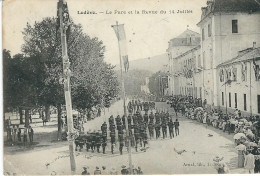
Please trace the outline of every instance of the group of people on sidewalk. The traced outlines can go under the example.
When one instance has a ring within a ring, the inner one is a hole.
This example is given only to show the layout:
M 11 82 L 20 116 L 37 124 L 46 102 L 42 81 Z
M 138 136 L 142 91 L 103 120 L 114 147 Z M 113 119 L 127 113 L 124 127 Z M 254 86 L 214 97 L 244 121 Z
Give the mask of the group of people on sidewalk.
M 190 96 L 176 96 L 171 98 L 171 106 L 174 108 L 176 113 L 179 112 L 184 116 L 190 119 L 196 120 L 200 122 L 214 127 L 218 129 L 223 130 L 223 132 L 227 131 L 229 134 L 234 133 L 235 142 L 237 146 L 236 148 L 238 152 L 238 167 L 247 169 L 249 173 L 260 173 L 260 140 L 259 142 L 260 134 L 260 118 L 258 115 L 254 116 L 242 116 L 241 110 L 235 109 L 234 113 L 224 114 L 220 109 L 216 109 L 208 110 L 206 100 L 202 101 L 194 98 Z

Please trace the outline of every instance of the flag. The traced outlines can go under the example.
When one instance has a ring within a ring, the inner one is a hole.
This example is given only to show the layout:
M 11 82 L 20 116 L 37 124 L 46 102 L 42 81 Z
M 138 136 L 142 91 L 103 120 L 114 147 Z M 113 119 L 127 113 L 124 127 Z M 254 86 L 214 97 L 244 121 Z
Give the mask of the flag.
M 124 25 L 122 24 L 118 25 L 112 25 L 113 28 L 116 34 L 118 40 L 120 51 L 120 58 L 121 56 L 120 61 L 122 58 L 124 66 L 125 70 L 125 72 L 127 72 L 129 68 L 129 63 L 127 51 L 126 38 L 124 27 Z

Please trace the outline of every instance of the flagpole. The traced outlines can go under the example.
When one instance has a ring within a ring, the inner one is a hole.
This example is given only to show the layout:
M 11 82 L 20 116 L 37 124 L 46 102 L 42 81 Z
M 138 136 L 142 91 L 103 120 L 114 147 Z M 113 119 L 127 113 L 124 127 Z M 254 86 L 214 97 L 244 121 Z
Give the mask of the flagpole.
M 126 137 L 128 144 L 128 148 L 127 146 L 128 151 L 129 165 L 130 171 L 130 175 L 134 174 L 131 172 L 133 171 L 132 164 L 131 147 L 129 132 L 128 125 L 127 113 L 126 106 L 125 89 L 123 73 L 122 66 L 121 47 L 120 49 L 119 36 L 118 38 L 119 55 L 120 63 L 121 80 L 122 85 L 122 89 L 123 103 L 124 114 L 125 118 L 126 133 Z M 117 30 L 117 35 L 119 35 L 118 26 L 118 21 L 116 22 Z
M 60 27 L 61 38 L 62 52 L 63 71 L 64 77 L 64 88 L 65 100 L 67 115 L 68 135 L 69 146 L 70 158 L 71 169 L 71 173 L 74 174 L 76 170 L 75 154 L 74 145 L 74 140 L 75 136 L 73 124 L 72 111 L 71 93 L 70 82 L 70 71 L 69 66 L 70 64 L 67 52 L 66 32 L 65 27 L 64 29 L 63 12 L 63 8 L 64 4 L 63 0 L 59 0 L 58 5 L 58 11 Z

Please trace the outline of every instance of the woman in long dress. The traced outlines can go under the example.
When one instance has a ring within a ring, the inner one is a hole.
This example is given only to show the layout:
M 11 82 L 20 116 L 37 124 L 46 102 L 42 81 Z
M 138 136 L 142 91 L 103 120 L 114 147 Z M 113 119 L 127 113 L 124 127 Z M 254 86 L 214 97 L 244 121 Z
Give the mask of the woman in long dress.
M 246 147 L 241 141 L 240 143 L 236 148 L 236 149 L 238 152 L 238 168 L 243 168 L 244 166 L 244 161 L 245 159 L 244 154 L 246 151 Z

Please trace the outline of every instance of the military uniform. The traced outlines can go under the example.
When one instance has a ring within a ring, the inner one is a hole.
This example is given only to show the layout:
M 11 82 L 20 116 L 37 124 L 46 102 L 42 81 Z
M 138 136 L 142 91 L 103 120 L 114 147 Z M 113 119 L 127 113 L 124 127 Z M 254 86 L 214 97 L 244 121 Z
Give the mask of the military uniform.
M 75 143 L 76 147 L 75 149 L 77 152 L 77 148 L 80 147 L 79 151 L 81 152 L 83 148 L 85 141 L 84 142 L 84 137 L 80 135 L 80 136 L 75 139 Z
M 144 116 L 144 120 L 147 124 L 148 122 L 148 114 L 146 112 Z
M 91 136 L 91 149 L 93 153 L 95 151 L 96 143 L 96 137 L 95 133 L 92 133 Z
M 107 126 L 106 122 L 104 122 L 101 127 L 102 135 L 103 140 L 105 140 L 106 142 L 107 138 Z
M 137 150 L 138 145 L 140 138 L 140 129 L 139 124 L 134 124 L 134 130 L 135 144 L 136 152 Z
M 149 116 L 149 122 L 153 123 L 154 121 L 154 115 L 152 111 Z
M 165 119 L 162 123 L 161 127 L 162 126 L 163 139 L 165 139 L 167 136 L 167 124 Z
M 91 144 L 92 140 L 90 134 L 87 134 L 86 141 L 86 147 L 87 153 L 91 147 Z
M 102 139 L 103 140 L 101 135 L 97 133 L 96 136 L 96 144 L 97 152 L 100 153 L 100 148 L 102 143 Z
M 170 138 L 174 137 L 173 128 L 174 128 L 174 124 L 171 119 L 168 123 L 169 130 Z
M 114 124 L 114 118 L 112 114 L 109 118 L 109 125 Z
M 104 137 L 102 140 L 102 144 L 103 154 L 105 154 L 105 150 L 107 145 L 107 140 L 104 140 Z
M 148 127 L 150 139 L 153 137 L 154 137 L 154 125 L 150 120 L 150 124 L 149 122 Z
M 124 140 L 123 133 L 119 133 L 118 137 L 119 141 L 119 149 L 121 156 L 123 153 Z
M 155 124 L 156 138 L 156 139 L 160 137 L 160 131 L 161 127 L 160 122 L 157 121 Z
M 110 130 L 111 144 L 111 151 L 113 155 L 113 151 L 115 143 L 115 138 L 116 134 L 115 130 L 115 126 L 113 123 L 112 126 L 111 124 L 109 128 Z

